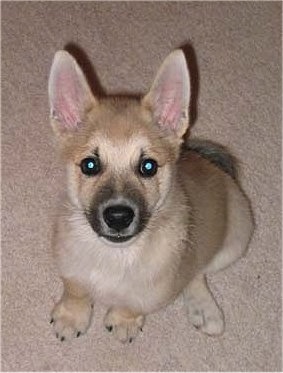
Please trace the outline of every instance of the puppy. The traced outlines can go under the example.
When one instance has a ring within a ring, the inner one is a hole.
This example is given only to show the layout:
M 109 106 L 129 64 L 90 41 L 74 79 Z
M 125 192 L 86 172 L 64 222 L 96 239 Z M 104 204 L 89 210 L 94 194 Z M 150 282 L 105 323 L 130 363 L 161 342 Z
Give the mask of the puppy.
M 132 342 L 144 325 L 146 315 L 166 306 L 182 293 L 184 297 L 189 319 L 197 328 L 210 335 L 220 335 L 224 329 L 224 317 L 207 285 L 206 274 L 218 271 L 230 265 L 245 252 L 253 229 L 252 218 L 248 201 L 236 183 L 233 165 L 229 156 L 223 152 L 192 142 L 184 146 L 183 139 L 188 127 L 188 110 L 190 98 L 190 80 L 185 58 L 181 50 L 176 50 L 167 57 L 160 68 L 148 93 L 141 99 L 117 97 L 102 98 L 94 97 L 80 68 L 73 57 L 65 51 L 58 51 L 55 56 L 49 77 L 49 96 L 51 111 L 51 122 L 67 172 L 67 189 L 58 218 L 54 236 L 54 255 L 64 286 L 64 291 L 61 299 L 52 311 L 51 319 L 56 335 L 61 341 L 84 334 L 88 329 L 96 303 L 100 302 L 108 308 L 104 321 L 105 327 L 121 342 Z

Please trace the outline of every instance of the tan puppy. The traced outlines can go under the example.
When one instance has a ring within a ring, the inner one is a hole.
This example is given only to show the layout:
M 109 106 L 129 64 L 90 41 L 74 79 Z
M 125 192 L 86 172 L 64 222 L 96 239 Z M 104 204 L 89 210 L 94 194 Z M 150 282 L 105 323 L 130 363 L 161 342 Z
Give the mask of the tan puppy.
M 101 302 L 109 308 L 105 318 L 105 325 L 119 340 L 131 342 L 142 328 L 145 320 L 145 315 L 156 311 L 173 301 L 182 292 L 186 302 L 189 317 L 194 325 L 210 335 L 222 334 L 224 327 L 223 315 L 206 284 L 205 275 L 225 268 L 245 252 L 252 230 L 252 220 L 248 202 L 230 173 L 213 155 L 203 156 L 205 152 L 192 145 L 190 150 L 182 147 L 183 137 L 188 127 L 188 109 L 190 97 L 190 80 L 185 59 L 181 50 L 175 50 L 163 63 L 148 94 L 142 99 L 111 98 L 101 99 L 94 97 L 79 66 L 70 54 L 64 51 L 56 52 L 49 79 L 49 93 L 51 109 L 51 121 L 67 168 L 68 188 L 58 220 L 54 243 L 55 257 L 64 286 L 63 296 L 53 310 L 51 319 L 57 336 L 62 340 L 85 333 L 90 324 L 93 308 L 96 302 Z M 223 159 L 229 161 L 228 155 L 218 153 Z

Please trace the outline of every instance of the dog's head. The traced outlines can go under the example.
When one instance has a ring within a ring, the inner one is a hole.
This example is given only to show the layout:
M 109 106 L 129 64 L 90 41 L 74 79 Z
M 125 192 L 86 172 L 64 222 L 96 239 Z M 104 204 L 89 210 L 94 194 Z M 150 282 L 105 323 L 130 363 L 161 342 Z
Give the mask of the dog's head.
M 163 206 L 169 193 L 181 142 L 188 125 L 188 109 L 190 94 L 190 85 L 187 65 L 182 51 L 178 50 L 168 56 L 161 67 L 148 94 L 139 100 L 126 98 L 98 98 L 94 97 L 80 68 L 72 56 L 65 51 L 60 51 L 56 53 L 51 70 L 49 82 L 49 95 L 51 110 L 51 123 L 58 138 L 60 147 L 67 164 L 68 184 L 69 197 L 74 207 L 83 211 L 89 223 L 98 235 L 111 242 L 121 242 L 130 240 L 145 228 L 149 219 Z

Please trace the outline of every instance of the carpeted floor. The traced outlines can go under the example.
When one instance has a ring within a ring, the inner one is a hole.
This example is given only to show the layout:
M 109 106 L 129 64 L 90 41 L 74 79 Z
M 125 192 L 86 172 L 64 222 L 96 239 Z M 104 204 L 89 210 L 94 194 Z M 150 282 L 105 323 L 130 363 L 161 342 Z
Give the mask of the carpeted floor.
M 244 371 L 281 370 L 281 118 L 281 2 L 163 2 L 149 3 L 131 2 L 2 2 L 2 357 L 2 371 L 19 371 L 222 371 L 233 370 Z M 222 337 L 213 338 L 200 334 L 188 322 L 180 299 L 166 309 L 148 317 L 142 336 L 131 345 L 123 345 L 113 339 L 101 325 L 105 309 L 96 308 L 96 318 L 87 335 L 68 343 L 61 343 L 53 336 L 49 320 L 49 312 L 61 293 L 61 286 L 51 261 L 50 242 L 52 223 L 59 192 L 64 188 L 64 171 L 58 159 L 48 118 L 49 114 L 47 91 L 48 74 L 55 51 L 67 45 L 81 61 L 85 61 L 84 52 L 93 64 L 85 63 L 89 78 L 95 80 L 95 71 L 104 89 L 109 93 L 120 92 L 137 93 L 146 92 L 162 60 L 176 47 L 184 46 L 193 75 L 194 95 L 192 108 L 193 134 L 219 142 L 229 147 L 241 162 L 241 183 L 252 202 L 256 223 L 256 230 L 247 256 L 230 268 L 210 278 L 210 284 L 226 316 L 226 332 Z M 188 41 L 194 48 L 188 47 Z

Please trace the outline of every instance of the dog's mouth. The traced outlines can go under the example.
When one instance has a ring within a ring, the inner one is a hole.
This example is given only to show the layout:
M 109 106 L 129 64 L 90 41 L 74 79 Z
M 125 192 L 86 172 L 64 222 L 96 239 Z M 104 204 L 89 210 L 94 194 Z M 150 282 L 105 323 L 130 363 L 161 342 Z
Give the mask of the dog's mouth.
M 102 235 L 100 236 L 109 241 L 113 243 L 122 243 L 126 242 L 130 240 L 135 236 L 133 235 L 122 235 L 118 233 L 115 235 Z

